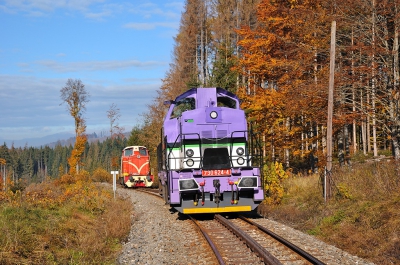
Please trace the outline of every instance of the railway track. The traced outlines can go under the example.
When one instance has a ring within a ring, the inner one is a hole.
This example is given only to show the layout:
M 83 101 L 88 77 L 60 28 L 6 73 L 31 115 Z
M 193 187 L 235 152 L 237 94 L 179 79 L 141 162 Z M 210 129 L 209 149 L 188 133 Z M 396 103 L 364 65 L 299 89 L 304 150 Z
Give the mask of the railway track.
M 282 264 L 316 264 L 320 265 L 325 264 L 310 254 L 258 224 L 245 217 L 241 216 L 228 219 L 220 215 L 215 215 L 213 220 L 200 220 L 195 216 L 191 216 L 192 219 L 198 226 L 211 246 L 220 264 L 269 264 L 273 265 Z
M 138 189 L 134 189 L 137 191 L 149 194 L 153 196 L 155 196 L 161 198 L 162 198 L 159 193 L 158 189 L 148 188 L 136 188 Z
M 187 216 L 194 222 L 201 232 L 213 251 L 219 264 L 269 264 L 273 265 L 280 264 L 315 264 L 319 265 L 326 264 L 314 256 L 276 234 L 254 221 L 257 219 L 250 219 L 240 215 L 236 215 L 226 218 L 221 215 L 217 214 L 215 215 L 191 215 Z M 160 198 L 161 197 L 156 189 L 138 189 L 138 191 L 147 193 Z

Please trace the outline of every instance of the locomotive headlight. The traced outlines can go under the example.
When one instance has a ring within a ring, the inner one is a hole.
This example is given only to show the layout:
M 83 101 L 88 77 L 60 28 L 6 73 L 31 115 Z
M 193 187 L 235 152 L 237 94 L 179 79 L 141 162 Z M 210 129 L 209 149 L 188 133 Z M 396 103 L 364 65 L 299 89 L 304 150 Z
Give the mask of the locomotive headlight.
M 257 181 L 257 177 L 255 176 L 253 177 L 244 177 L 240 179 L 238 186 L 240 188 L 256 188 L 258 185 Z
M 186 156 L 191 157 L 194 155 L 194 151 L 191 149 L 187 149 L 186 152 Z
M 199 188 L 197 182 L 193 179 L 180 179 L 179 182 L 179 190 L 182 191 L 187 190 L 191 190 L 198 189 Z
M 212 119 L 216 119 L 218 117 L 218 113 L 215 111 L 211 111 L 210 114 L 210 116 Z
M 192 167 L 194 164 L 194 160 L 192 159 L 188 159 L 186 162 L 187 166 Z
M 245 162 L 244 158 L 243 157 L 239 157 L 237 160 L 237 162 L 239 165 L 243 165 Z
M 241 156 L 242 155 L 244 154 L 244 149 L 241 147 L 240 147 L 236 149 L 236 153 Z

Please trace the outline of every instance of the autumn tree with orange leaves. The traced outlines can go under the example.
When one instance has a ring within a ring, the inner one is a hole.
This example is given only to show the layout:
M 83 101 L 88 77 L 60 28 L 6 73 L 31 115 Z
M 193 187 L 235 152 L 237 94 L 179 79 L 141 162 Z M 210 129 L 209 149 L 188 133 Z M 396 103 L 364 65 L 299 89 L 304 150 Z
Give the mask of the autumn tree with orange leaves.
M 86 109 L 86 103 L 89 102 L 89 94 L 86 90 L 84 84 L 78 79 L 68 79 L 65 86 L 60 90 L 61 94 L 61 98 L 63 102 L 60 104 L 66 103 L 68 111 L 75 121 L 75 131 L 76 139 L 74 147 L 68 161 L 69 167 L 70 165 L 69 171 L 70 175 L 74 175 L 79 172 L 79 167 L 81 164 L 81 157 L 84 151 L 87 138 L 86 133 L 86 123 L 83 115 Z
M 325 114 L 321 109 L 325 109 L 327 66 L 327 54 L 329 42 L 329 31 L 324 31 L 330 19 L 326 14 L 329 6 L 323 6 L 323 1 L 304 2 L 284 1 L 262 1 L 258 7 L 258 27 L 252 31 L 247 27 L 243 27 L 238 31 L 240 36 L 241 58 L 239 68 L 246 79 L 246 83 L 239 89 L 239 96 L 244 99 L 242 107 L 248 111 L 248 115 L 257 125 L 256 129 L 264 136 L 267 151 L 266 155 L 272 161 L 278 158 L 289 167 L 289 157 L 294 156 L 304 157 L 308 155 L 318 141 L 317 131 L 326 123 Z

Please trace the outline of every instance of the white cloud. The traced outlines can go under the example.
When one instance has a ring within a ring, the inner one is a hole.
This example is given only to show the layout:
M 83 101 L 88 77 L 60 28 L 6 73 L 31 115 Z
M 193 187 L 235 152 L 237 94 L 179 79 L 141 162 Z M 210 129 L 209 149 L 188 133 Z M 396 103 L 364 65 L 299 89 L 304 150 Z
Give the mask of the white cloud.
M 158 27 L 162 27 L 176 29 L 179 27 L 178 23 L 166 22 L 154 22 L 150 23 L 128 23 L 123 26 L 125 28 L 129 28 L 139 30 L 150 30 L 154 29 Z
M 24 138 L 28 135 L 36 137 L 43 136 L 47 133 L 52 133 L 60 132 L 60 127 L 73 127 L 73 119 L 68 112 L 60 97 L 60 90 L 65 84 L 67 79 L 57 78 L 52 79 L 32 77 L 0 75 L 0 96 L 2 99 L 2 105 L 0 109 L 0 139 L 5 139 L 16 140 Z M 92 132 L 103 126 L 106 128 L 109 123 L 106 112 L 112 103 L 115 103 L 120 110 L 121 116 L 119 120 L 120 127 L 131 128 L 136 124 L 140 123 L 141 115 L 147 111 L 147 107 L 155 98 L 157 89 L 161 86 L 161 80 L 155 79 L 140 80 L 142 79 L 126 80 L 122 84 L 118 84 L 102 80 L 82 80 L 90 95 L 84 116 L 87 122 L 87 131 Z M 46 131 L 45 128 L 53 128 L 50 132 Z
M 4 0 L 4 4 L 0 6 L 0 10 L 9 13 L 16 13 L 21 12 L 33 16 L 43 16 L 56 10 L 67 10 L 78 11 L 84 14 L 84 16 L 90 19 L 101 19 L 112 16 L 118 13 L 127 12 L 133 13 L 139 15 L 144 18 L 148 18 L 155 17 L 179 20 L 181 10 L 183 10 L 183 2 L 174 2 L 170 3 L 159 0 L 160 4 L 151 2 L 143 3 L 143 1 L 135 1 L 125 2 L 101 0 Z
M 92 19 L 102 19 L 106 17 L 112 16 L 111 11 L 102 11 L 104 12 L 100 12 L 94 13 L 90 12 L 85 14 L 85 17 Z
M 91 5 L 104 2 L 104 0 L 5 0 L 5 5 L 7 8 L 25 12 L 34 10 L 53 11 L 56 9 L 64 8 L 76 10 L 80 10 L 82 11 L 87 9 Z
M 170 19 L 179 20 L 181 13 L 180 13 L 183 8 L 183 1 L 181 2 L 175 2 L 169 3 L 166 1 L 159 1 L 161 6 L 158 5 L 153 3 L 148 3 L 140 4 L 132 6 L 133 7 L 129 9 L 129 12 L 136 14 L 148 19 L 153 17 L 164 18 Z
M 115 60 L 109 61 L 101 61 L 79 62 L 60 62 L 52 60 L 43 60 L 35 63 L 41 66 L 46 68 L 46 69 L 61 73 L 71 72 L 90 71 L 98 71 L 111 70 L 126 69 L 134 67 L 137 68 L 143 68 L 147 69 L 154 68 L 167 65 L 167 62 L 156 61 L 152 61 L 142 62 L 137 60 L 119 61 Z M 23 68 L 28 68 L 29 64 L 19 64 Z
M 177 1 L 175 2 L 170 2 L 165 4 L 165 6 L 175 8 L 173 9 L 179 10 L 183 10 L 184 3 L 182 2 L 184 1 Z

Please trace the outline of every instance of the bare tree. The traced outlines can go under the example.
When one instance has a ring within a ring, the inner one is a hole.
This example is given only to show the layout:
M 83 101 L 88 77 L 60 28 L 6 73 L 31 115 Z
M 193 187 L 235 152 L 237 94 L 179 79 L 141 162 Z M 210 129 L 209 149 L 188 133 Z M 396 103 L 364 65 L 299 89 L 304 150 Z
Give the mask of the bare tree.
M 110 121 L 110 137 L 112 138 L 122 133 L 122 128 L 119 126 L 118 121 L 121 115 L 120 114 L 120 110 L 115 103 L 110 104 L 110 108 L 107 112 L 107 116 Z
M 114 140 L 117 139 L 117 141 L 123 139 L 123 134 L 124 128 L 120 127 L 118 123 L 119 117 L 121 116 L 120 114 L 120 110 L 114 102 L 110 106 L 109 110 L 107 112 L 107 117 L 109 118 L 110 122 L 110 132 L 111 142 L 113 146 L 114 144 Z M 111 168 L 114 169 L 118 168 L 119 162 L 119 153 L 116 153 L 112 145 L 112 151 Z

